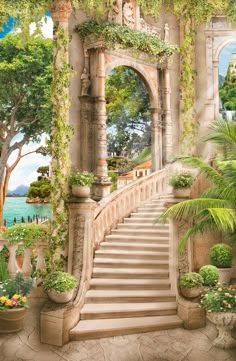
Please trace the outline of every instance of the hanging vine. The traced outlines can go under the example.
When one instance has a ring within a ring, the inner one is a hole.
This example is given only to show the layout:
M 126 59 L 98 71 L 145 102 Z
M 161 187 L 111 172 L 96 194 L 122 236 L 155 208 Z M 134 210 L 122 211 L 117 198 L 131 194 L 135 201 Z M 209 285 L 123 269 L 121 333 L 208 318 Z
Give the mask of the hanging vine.
M 68 216 L 65 203 L 69 195 L 68 180 L 71 166 L 70 157 L 69 146 L 72 129 L 68 124 L 69 112 L 69 106 L 70 106 L 68 89 L 71 75 L 71 69 L 67 61 L 68 53 L 68 31 L 63 27 L 55 24 L 54 46 L 55 50 L 54 57 L 52 92 L 53 109 L 51 142 L 52 160 L 52 174 L 51 179 L 52 193 L 51 198 L 52 214 L 52 218 L 50 222 L 51 238 L 49 242 L 49 248 L 52 259 L 52 263 L 56 264 L 58 260 L 56 256 L 59 248 L 64 248 L 68 237 Z

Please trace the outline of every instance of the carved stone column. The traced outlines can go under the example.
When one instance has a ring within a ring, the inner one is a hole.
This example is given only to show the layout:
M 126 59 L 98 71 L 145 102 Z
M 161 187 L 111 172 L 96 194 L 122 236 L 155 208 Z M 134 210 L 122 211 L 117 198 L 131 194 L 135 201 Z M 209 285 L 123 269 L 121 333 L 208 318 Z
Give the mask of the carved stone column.
M 108 176 L 108 170 L 106 161 L 107 155 L 106 127 L 106 111 L 105 88 L 105 52 L 103 48 L 99 48 L 97 56 L 96 94 L 94 98 L 94 118 L 95 128 L 96 160 L 96 172 L 97 180 L 94 185 L 94 199 L 99 200 L 105 197 L 110 193 L 110 189 L 111 183 Z
M 170 81 L 170 74 L 168 65 L 167 63 L 167 67 L 164 70 L 164 119 L 165 123 L 164 126 L 165 131 L 164 142 L 165 152 L 164 152 L 166 157 L 165 162 L 170 162 L 172 155 L 173 157 L 172 140 L 172 135 L 173 137 L 172 130 L 171 107 L 171 100 L 170 96 L 171 92 Z
M 84 96 L 86 95 L 78 97 L 80 98 L 80 106 L 81 106 L 80 110 L 81 118 L 80 138 L 81 148 L 80 146 L 81 151 L 80 155 L 81 155 L 80 163 L 81 167 L 82 170 L 90 172 L 93 171 L 92 166 L 92 151 L 93 153 L 92 144 L 92 136 L 91 123 L 92 115 L 91 117 L 92 100 L 90 96 Z
M 152 142 L 151 140 L 152 148 L 152 171 L 154 172 L 162 168 L 162 134 L 161 113 L 161 109 L 155 108 L 151 108 L 151 132 Z

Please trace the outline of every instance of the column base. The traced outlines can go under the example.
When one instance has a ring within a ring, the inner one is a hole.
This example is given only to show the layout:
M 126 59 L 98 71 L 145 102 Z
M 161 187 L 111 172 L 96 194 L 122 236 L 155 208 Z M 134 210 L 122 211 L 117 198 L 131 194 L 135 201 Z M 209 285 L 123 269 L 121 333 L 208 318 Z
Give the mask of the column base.
M 110 178 L 108 177 L 103 177 L 94 183 L 93 184 L 93 191 L 92 189 L 93 194 L 92 198 L 96 201 L 99 201 L 104 198 L 108 196 L 109 196 L 112 183 L 110 182 Z

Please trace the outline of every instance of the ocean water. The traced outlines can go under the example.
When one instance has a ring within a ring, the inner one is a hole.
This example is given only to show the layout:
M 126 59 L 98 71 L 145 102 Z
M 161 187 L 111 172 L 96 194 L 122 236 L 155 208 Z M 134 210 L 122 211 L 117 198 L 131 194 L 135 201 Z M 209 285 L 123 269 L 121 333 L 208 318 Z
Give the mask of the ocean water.
M 29 204 L 24 201 L 26 201 L 26 197 L 7 197 L 4 206 L 4 214 L 3 218 L 7 220 L 7 226 L 11 226 L 13 222 L 13 219 L 16 218 L 17 219 L 17 223 L 21 223 L 21 217 L 25 217 L 26 223 L 29 215 L 32 219 L 34 217 L 32 216 L 46 217 L 50 218 L 51 211 L 50 209 L 50 205 L 48 204 Z

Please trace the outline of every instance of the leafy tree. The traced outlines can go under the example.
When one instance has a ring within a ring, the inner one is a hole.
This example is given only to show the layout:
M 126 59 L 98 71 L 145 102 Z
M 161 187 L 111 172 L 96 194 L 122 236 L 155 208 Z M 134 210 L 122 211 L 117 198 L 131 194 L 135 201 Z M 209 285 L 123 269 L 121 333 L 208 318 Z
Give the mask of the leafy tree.
M 39 142 L 41 134 L 50 131 L 51 117 L 52 112 L 50 90 L 52 78 L 52 40 L 41 38 L 31 38 L 25 43 L 23 48 L 18 47 L 19 35 L 14 35 L 10 34 L 0 41 L 0 191 L 0 218 L 1 220 L 6 188 L 5 180 L 9 181 L 9 172 L 6 180 L 5 175 L 8 171 L 10 166 L 10 173 L 15 168 L 8 165 L 8 159 L 14 151 L 18 152 L 16 165 L 24 155 L 22 151 L 23 146 L 31 141 Z
M 49 178 L 48 180 L 49 174 L 49 166 L 42 166 L 37 169 L 37 171 L 40 175 L 38 177 L 37 181 L 31 182 L 30 187 L 28 191 L 28 197 L 31 198 L 40 198 L 40 200 L 48 200 L 50 196 L 51 190 L 51 186 Z
M 226 110 L 236 110 L 236 72 L 232 71 L 235 69 L 236 65 L 235 63 L 230 63 L 228 69 L 223 85 L 219 90 L 219 93 L 222 101 Z
M 136 72 L 129 68 L 121 66 L 116 68 L 115 68 L 107 78 L 106 83 L 107 116 L 108 132 L 107 141 L 108 139 L 108 151 L 116 153 L 118 156 L 124 150 L 129 157 L 132 153 L 132 150 L 137 152 L 143 149 L 148 144 L 150 145 L 151 138 L 150 125 L 150 113 L 149 109 L 150 105 L 149 98 L 146 88 L 143 82 Z
M 169 208 L 159 217 L 164 221 L 169 218 L 177 220 L 190 220 L 194 223 L 183 236 L 180 241 L 179 246 L 180 252 L 184 249 L 189 238 L 199 232 L 203 233 L 206 231 L 220 231 L 225 233 L 227 238 L 235 241 L 236 227 L 236 124 L 227 122 L 223 120 L 218 120 L 211 129 L 211 133 L 207 139 L 212 141 L 222 148 L 223 160 L 216 160 L 216 168 L 214 168 L 203 161 L 199 158 L 195 157 L 178 157 L 178 159 L 186 164 L 199 168 L 211 182 L 212 186 L 195 199 L 183 201 Z

